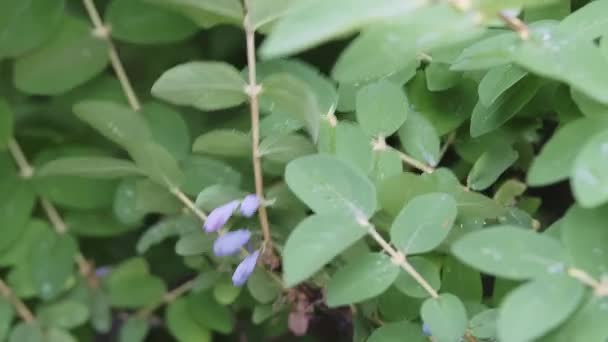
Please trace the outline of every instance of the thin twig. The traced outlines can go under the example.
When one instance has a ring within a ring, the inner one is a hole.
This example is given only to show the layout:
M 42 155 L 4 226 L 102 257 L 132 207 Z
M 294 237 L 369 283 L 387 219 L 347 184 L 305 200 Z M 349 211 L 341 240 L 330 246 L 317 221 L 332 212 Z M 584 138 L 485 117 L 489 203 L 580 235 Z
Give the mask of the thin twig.
M 449 148 L 453 143 L 455 140 L 456 134 L 455 130 L 454 132 L 451 132 L 447 137 L 445 142 L 440 151 L 437 164 L 438 165 L 443 158 L 445 154 Z
M 23 151 L 20 146 L 15 139 L 10 139 L 8 144 L 9 150 L 19 169 L 20 175 L 25 179 L 33 177 L 34 170 L 27 160 Z
M 201 221 L 205 222 L 207 219 L 207 215 L 195 205 L 196 204 L 178 188 L 172 188 L 171 191 L 177 198 L 197 216 L 198 216 Z
M 401 160 L 408 165 L 426 173 L 432 173 L 434 172 L 434 168 L 426 164 L 419 161 L 405 153 L 395 148 L 391 147 L 389 147 L 398 153 Z
M 184 294 L 193 289 L 195 283 L 195 279 L 191 279 L 165 294 L 160 301 L 152 305 L 139 310 L 136 314 L 137 317 L 144 318 L 149 316 L 156 310 L 163 306 L 171 303 Z
M 526 40 L 529 39 L 530 34 L 528 26 L 522 21 L 518 18 L 502 10 L 499 14 L 500 19 L 508 26 L 512 29 L 518 33 L 522 40 Z
M 28 307 L 15 295 L 12 290 L 4 281 L 5 280 L 0 279 L 0 294 L 8 300 L 14 307 L 16 311 L 23 321 L 27 322 L 27 323 L 35 321 L 35 317 Z
M 58 212 L 56 208 L 44 197 L 40 197 L 40 202 L 50 221 L 58 234 L 66 234 L 68 229 L 66 224 L 61 217 Z
M 258 96 L 261 91 L 261 86 L 257 84 L 256 77 L 255 37 L 255 30 L 250 21 L 249 11 L 250 5 L 250 0 L 244 0 L 245 9 L 244 26 L 246 34 L 248 77 L 249 83 L 246 88 L 246 92 L 249 97 L 251 120 L 252 148 L 252 161 L 253 165 L 256 194 L 261 203 L 258 210 L 258 215 L 264 240 L 265 251 L 269 255 L 273 255 L 272 240 L 267 212 L 264 199 L 264 191 L 262 167 L 259 152 L 260 135 L 259 126 L 259 111 Z
M 111 64 L 126 96 L 130 106 L 135 111 L 139 111 L 141 107 L 140 103 L 131 84 L 115 47 L 110 37 L 110 28 L 104 24 L 92 0 L 83 0 L 84 6 L 94 26 L 94 35 L 99 38 L 105 40 L 108 46 L 108 52 Z

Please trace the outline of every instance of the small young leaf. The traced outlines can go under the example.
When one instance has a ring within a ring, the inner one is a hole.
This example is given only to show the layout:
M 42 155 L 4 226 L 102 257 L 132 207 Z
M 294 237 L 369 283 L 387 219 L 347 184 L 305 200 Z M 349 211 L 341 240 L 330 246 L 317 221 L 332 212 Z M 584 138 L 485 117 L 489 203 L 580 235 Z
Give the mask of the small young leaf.
M 521 280 L 533 278 L 547 274 L 563 272 L 564 268 L 564 253 L 559 242 L 553 238 L 520 228 L 512 226 L 497 226 L 467 234 L 452 245 L 452 253 L 463 262 L 485 273 L 491 274 L 513 280 Z
M 428 325 L 432 335 L 438 342 L 450 342 L 459 341 L 465 333 L 467 326 L 467 316 L 465 308 L 462 302 L 455 296 L 447 293 L 443 293 L 437 298 L 430 298 L 425 301 L 421 308 L 421 315 L 424 322 Z
M 555 277 L 543 277 L 536 279 L 517 288 L 506 297 L 499 308 L 497 326 L 499 340 L 504 341 L 522 342 L 535 340 L 564 321 L 576 310 L 584 295 L 584 287 L 580 282 L 564 275 Z M 544 319 L 538 320 L 538 316 Z
M 495 144 L 489 146 L 488 150 L 483 153 L 475 163 L 468 175 L 467 180 L 467 186 L 474 190 L 479 191 L 484 190 L 491 186 L 500 176 L 504 172 L 518 159 L 518 152 L 513 149 L 509 146 L 504 144 Z
M 408 255 L 422 253 L 430 251 L 437 247 L 447 236 L 451 229 L 457 214 L 457 204 L 449 194 L 443 193 L 430 193 L 415 197 L 401 210 L 392 225 L 390 230 L 391 240 L 395 246 Z
M 418 160 L 434 167 L 439 162 L 440 148 L 440 139 L 432 123 L 424 116 L 415 111 L 411 111 L 405 123 L 401 127 L 398 132 L 399 137 L 405 151 Z
M 399 274 L 400 270 L 398 266 L 391 261 L 390 257 L 381 253 L 373 253 L 369 254 L 365 254 L 355 259 L 351 260 L 348 264 L 337 271 L 327 285 L 327 305 L 330 307 L 336 307 L 360 302 L 378 295 L 385 291 L 395 280 Z
M 409 104 L 406 96 L 401 87 L 387 80 L 381 80 L 365 86 L 358 91 L 356 97 L 356 108 L 357 120 L 363 129 L 369 136 L 374 137 L 378 136 L 387 137 L 395 133 L 407 118 Z
M 328 212 L 327 214 L 310 216 L 298 224 L 286 241 L 283 253 L 284 273 L 284 278 L 287 286 L 293 286 L 310 277 L 323 266 L 366 234 L 367 230 L 351 217 L 340 215 L 334 212 Z
M 244 102 L 246 98 L 244 88 L 246 84 L 238 71 L 232 66 L 223 62 L 188 62 L 174 67 L 164 72 L 152 87 L 152 95 L 174 104 L 191 106 L 202 110 L 209 111 L 236 106 Z

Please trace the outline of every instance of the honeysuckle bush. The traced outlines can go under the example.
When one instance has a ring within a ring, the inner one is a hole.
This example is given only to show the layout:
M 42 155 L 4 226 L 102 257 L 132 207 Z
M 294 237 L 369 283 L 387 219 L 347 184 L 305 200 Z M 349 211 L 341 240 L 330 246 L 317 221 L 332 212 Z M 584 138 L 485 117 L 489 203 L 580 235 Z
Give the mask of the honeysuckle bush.
M 276 340 L 329 341 L 606 342 L 608 331 L 608 0 L 205 0 L 1 0 L 0 9 L 0 339 L 11 342 Z

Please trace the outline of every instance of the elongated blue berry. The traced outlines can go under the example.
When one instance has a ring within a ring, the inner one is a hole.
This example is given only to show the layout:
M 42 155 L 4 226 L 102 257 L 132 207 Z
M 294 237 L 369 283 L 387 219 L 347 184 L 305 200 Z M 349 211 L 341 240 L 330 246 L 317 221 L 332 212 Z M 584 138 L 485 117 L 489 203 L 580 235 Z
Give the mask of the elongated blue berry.
M 248 194 L 242 201 L 240 207 L 240 212 L 243 216 L 247 217 L 251 217 L 255 213 L 259 206 L 260 202 L 258 196 L 255 194 Z
M 221 257 L 235 254 L 237 252 L 248 242 L 251 236 L 251 232 L 246 229 L 241 229 L 233 231 L 224 234 L 220 236 L 215 240 L 213 248 L 214 248 L 214 254 L 219 257 Z
M 432 335 L 430 328 L 425 322 L 422 327 L 423 334 L 428 337 Z
M 232 281 L 234 286 L 242 286 L 253 272 L 256 266 L 258 257 L 259 257 L 260 251 L 256 251 L 246 257 L 237 267 L 232 277 Z
M 214 232 L 218 230 L 223 227 L 233 214 L 239 205 L 239 201 L 234 200 L 212 210 L 204 224 L 203 228 L 207 232 Z

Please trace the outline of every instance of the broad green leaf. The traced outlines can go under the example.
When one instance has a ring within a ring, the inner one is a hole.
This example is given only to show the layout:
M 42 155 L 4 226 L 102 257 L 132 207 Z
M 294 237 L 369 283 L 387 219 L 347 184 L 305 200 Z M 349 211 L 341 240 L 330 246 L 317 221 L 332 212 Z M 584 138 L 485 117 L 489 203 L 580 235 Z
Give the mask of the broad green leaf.
M 38 323 L 32 323 L 20 322 L 13 328 L 9 337 L 8 342 L 20 342 L 24 341 L 33 342 L 45 342 L 45 340 L 42 329 Z
M 138 225 L 143 219 L 146 214 L 146 212 L 137 206 L 137 182 L 135 178 L 125 178 L 120 183 L 116 189 L 115 192 L 112 205 L 113 209 L 113 214 L 120 223 L 131 226 Z
M 4 99 L 0 98 L 0 150 L 4 149 L 8 144 L 13 135 L 13 114 L 8 104 Z
M 405 122 L 398 131 L 399 138 L 406 152 L 416 159 L 434 167 L 439 162 L 440 148 L 440 139 L 433 125 L 426 117 L 415 111 L 412 111 Z
M 76 116 L 81 120 L 85 122 L 96 130 L 108 139 L 126 149 L 132 146 L 143 142 L 152 140 L 152 134 L 144 118 L 138 113 L 134 112 L 124 105 L 108 101 L 86 100 L 76 104 L 73 109 Z
M 232 66 L 223 62 L 189 62 L 174 67 L 164 72 L 152 87 L 152 95 L 174 104 L 191 106 L 206 111 L 211 111 L 235 106 L 244 102 L 246 98 L 244 88 L 246 84 L 238 71 Z
M 14 69 L 14 80 L 16 88 L 28 94 L 45 95 L 55 95 L 63 93 L 76 87 L 91 79 L 105 69 L 109 60 L 106 43 L 92 35 L 90 26 L 85 20 L 65 15 L 60 29 L 53 37 L 39 48 L 17 58 Z
M 493 68 L 488 71 L 480 82 L 478 88 L 479 100 L 484 106 L 489 107 L 505 92 L 512 87 L 519 81 L 527 75 L 527 72 L 520 68 L 511 64 L 504 65 L 501 65 Z
M 130 147 L 129 153 L 135 161 L 137 167 L 149 177 L 153 181 L 160 185 L 166 186 L 171 189 L 180 185 L 183 180 L 183 175 L 176 160 L 165 148 L 160 145 L 153 142 L 144 142 Z
M 439 267 L 434 263 L 423 257 L 412 257 L 407 259 L 411 265 L 429 284 L 433 289 L 437 290 L 441 287 L 440 272 Z M 409 273 L 401 272 L 395 282 L 396 288 L 407 296 L 417 298 L 425 298 L 430 295 Z
M 479 339 L 496 339 L 497 335 L 497 323 L 498 309 L 489 309 L 484 311 L 483 311 L 473 317 L 472 318 L 469 323 L 469 328 L 473 336 Z
M 371 139 L 364 131 L 359 124 L 357 124 L 345 121 L 340 121 L 335 128 L 335 156 L 339 159 L 348 163 L 356 167 L 366 175 L 372 167 L 372 146 Z
M 254 29 L 267 26 L 272 23 L 276 22 L 276 20 L 283 16 L 296 1 L 288 0 L 277 2 L 273 0 L 256 0 L 250 4 L 249 10 L 251 23 Z
M 237 0 L 224 0 L 220 1 L 214 0 L 143 0 L 156 5 L 162 6 L 182 14 L 189 18 L 203 28 L 209 28 L 216 25 L 226 23 L 240 26 L 242 22 L 243 10 L 241 3 Z
M 608 303 L 608 297 L 599 298 L 592 295 L 581 308 L 577 311 L 564 323 L 558 328 L 539 340 L 542 342 L 559 342 L 582 341 L 600 341 L 605 340 L 608 335 L 608 325 L 605 323 L 608 318 L 608 314 L 605 308 Z M 560 301 L 568 300 L 570 293 L 565 297 L 560 299 Z
M 378 295 L 388 289 L 398 276 L 400 271 L 399 266 L 392 262 L 388 255 L 381 253 L 372 253 L 363 255 L 350 261 L 347 265 L 339 269 L 332 277 L 327 286 L 327 305 L 330 307 L 337 307 L 360 302 Z
M 200 292 L 187 297 L 187 306 L 194 320 L 211 330 L 224 334 L 229 334 L 234 328 L 235 322 L 229 309 L 229 308 L 218 303 L 209 292 Z
M 582 269 L 595 278 L 599 278 L 603 275 L 608 274 L 608 231 L 605 227 L 605 223 L 608 217 L 608 213 L 605 206 L 593 209 L 585 209 L 578 206 L 573 206 L 566 214 L 562 221 L 560 221 L 561 235 L 561 239 L 569 259 L 573 266 Z
M 76 242 L 71 236 L 65 235 L 58 235 L 47 230 L 47 236 L 37 242 L 31 249 L 29 261 L 31 265 L 31 278 L 38 294 L 41 298 L 46 299 L 55 298 L 65 290 L 67 281 L 74 274 L 74 258 L 77 252 L 77 246 Z
M 531 31 L 531 38 L 521 42 L 514 47 L 511 52 L 515 63 L 528 70 L 542 76 L 564 82 L 599 102 L 608 104 L 608 96 L 605 92 L 608 88 L 608 61 L 593 42 L 570 37 L 559 28 L 549 25 L 540 25 Z
M 51 328 L 45 331 L 45 337 L 44 341 L 53 342 L 77 342 L 76 338 L 72 335 L 69 331 L 57 328 Z
M 214 185 L 206 188 L 198 194 L 195 203 L 198 207 L 204 209 L 202 210 L 211 211 L 217 207 L 233 200 L 241 199 L 247 195 L 247 192 L 241 190 L 232 186 L 228 186 L 219 184 L 221 185 Z M 296 198 L 296 204 L 300 204 L 299 203 Z
M 199 194 L 201 190 L 214 185 L 222 185 L 238 187 L 241 182 L 241 174 L 230 165 L 221 161 L 200 156 L 192 155 L 179 164 L 184 174 L 184 181 L 180 189 L 190 195 L 195 196 Z
M 383 318 L 392 321 L 405 320 L 403 319 L 412 320 L 417 319 L 419 316 L 420 307 L 424 299 L 414 298 L 410 297 L 404 294 L 394 286 L 392 286 L 379 297 L 377 302 L 378 310 L 382 315 Z
M 143 173 L 131 161 L 109 157 L 92 157 L 66 157 L 53 160 L 45 164 L 36 172 L 36 176 L 40 177 L 49 176 L 72 176 L 94 178 L 117 178 L 135 175 L 140 175 Z
M 168 329 L 172 335 L 181 341 L 188 342 L 208 342 L 212 341 L 211 331 L 195 320 L 188 307 L 188 299 L 184 298 L 179 298 L 169 304 L 166 313 L 166 321 Z
M 264 89 L 260 97 L 260 105 L 267 108 L 272 108 L 273 112 L 281 113 L 303 123 L 311 137 L 316 141 L 318 137 L 321 115 L 327 113 L 323 113 L 318 99 L 311 85 L 296 76 L 286 73 L 277 73 L 269 76 L 262 81 L 262 88 Z
M 116 219 L 110 214 L 91 211 L 80 211 L 76 212 L 68 212 L 64 218 L 70 232 L 80 236 L 97 237 L 108 237 L 120 235 L 134 229 L 135 227 L 123 224 Z
M 574 195 L 578 203 L 584 207 L 596 207 L 608 201 L 608 177 L 605 171 L 608 163 L 606 147 L 608 143 L 608 129 L 594 135 L 587 141 L 578 154 L 574 162 L 573 168 L 571 172 L 571 183 Z M 586 132 L 587 137 L 590 132 Z
M 559 28 L 568 34 L 571 39 L 584 40 L 590 41 L 608 32 L 608 24 L 602 14 L 608 10 L 608 2 L 604 0 L 590 2 L 567 17 L 559 24 Z
M 374 180 L 376 184 L 380 184 L 383 181 L 388 178 L 402 173 L 403 169 L 403 164 L 401 160 L 397 151 L 386 149 L 388 150 L 377 151 L 373 151 L 372 158 L 373 156 L 371 176 Z
M 422 328 L 420 326 L 407 321 L 401 321 L 384 324 L 373 332 L 367 341 L 370 342 L 399 342 L 403 341 L 414 342 L 424 342 L 428 341 L 422 332 Z
M 584 295 L 584 285 L 576 280 L 564 275 L 555 277 L 542 277 L 525 284 L 512 291 L 504 300 L 499 308 L 497 324 L 498 336 L 501 341 L 509 341 L 518 342 L 531 341 L 543 335 L 563 322 L 576 310 Z M 538 317 L 544 317 L 540 321 Z
M 573 101 L 580 110 L 585 116 L 592 117 L 605 117 L 608 112 L 608 105 L 599 102 L 593 99 L 581 92 L 575 89 L 570 88 L 570 94 Z M 603 39 L 607 41 L 608 39 Z M 605 57 L 608 58 L 608 55 Z
M 4 57 L 15 57 L 33 48 L 37 47 L 52 36 L 61 25 L 64 14 L 65 0 L 37 0 L 33 1 L 7 0 L 0 3 L 0 60 Z
M 0 337 L 4 342 L 8 335 L 15 313 L 12 305 L 6 298 L 0 298 Z
M 354 218 L 341 215 L 335 212 L 328 212 L 324 214 L 310 216 L 299 223 L 289 236 L 285 244 L 283 252 L 283 260 L 284 278 L 287 286 L 293 286 L 308 278 L 339 254 L 364 236 L 367 231 L 366 227 L 360 225 Z
M 180 113 L 165 105 L 155 102 L 150 102 L 143 105 L 141 112 L 147 122 L 154 140 L 161 145 L 178 160 L 184 160 L 190 153 L 191 147 L 190 134 L 189 129 L 184 119 Z
M 452 253 L 463 262 L 485 273 L 491 274 L 508 279 L 519 280 L 534 278 L 548 274 L 563 272 L 565 268 L 564 261 L 564 252 L 560 244 L 556 239 L 517 227 L 505 225 L 485 229 L 467 234 L 452 245 Z
M 376 82 L 369 84 L 359 90 L 356 96 L 356 108 L 357 120 L 365 132 L 370 136 L 374 137 L 378 136 L 387 137 L 395 133 L 407 118 L 409 104 L 406 96 L 401 87 L 387 80 L 381 80 Z
M 519 38 L 514 32 L 505 32 L 501 30 L 496 33 L 492 32 L 486 37 L 464 49 L 461 54 L 451 66 L 451 70 L 471 70 L 486 69 L 510 63 L 511 59 L 509 51 L 509 47 L 513 45 Z
M 129 318 L 120 329 L 119 342 L 143 342 L 148 334 L 149 326 L 147 321 L 140 318 L 135 317 L 133 318 Z
M 3 251 L 14 245 L 22 234 L 24 227 L 29 220 L 35 205 L 35 194 L 29 183 L 15 176 L 9 177 L 3 177 L 0 181 L 0 194 L 2 194 L 2 200 L 0 200 L 0 227 L 2 227 L 2 239 L 0 239 L 0 251 Z
M 110 302 L 113 306 L 121 308 L 138 308 L 153 305 L 161 301 L 166 289 L 166 285 L 160 278 L 145 274 L 134 274 L 123 278 L 119 281 L 114 280 L 108 282 L 108 293 Z
M 66 300 L 43 306 L 38 310 L 36 315 L 42 324 L 48 327 L 56 327 L 60 328 L 71 329 L 83 324 L 89 319 L 89 308 L 83 303 L 73 300 Z
M 248 134 L 233 130 L 215 130 L 206 133 L 200 136 L 194 141 L 193 148 L 193 152 L 228 157 L 245 157 L 251 155 L 251 139 Z
M 523 194 L 527 188 L 526 184 L 516 179 L 509 179 L 501 184 L 499 188 L 496 191 L 493 197 L 495 200 L 505 206 L 512 206 L 516 204 L 517 198 Z
M 191 216 L 179 216 L 169 217 L 151 226 L 144 232 L 140 236 L 136 246 L 136 249 L 139 254 L 143 254 L 152 247 L 162 242 L 166 239 L 173 236 L 182 235 L 193 232 L 200 229 L 200 221 Z
M 256 268 L 250 277 L 247 282 L 247 287 L 249 292 L 254 299 L 258 302 L 264 304 L 272 302 L 281 292 L 281 288 L 277 284 L 268 274 L 268 273 L 260 268 Z
M 464 305 L 456 296 L 447 293 L 443 293 L 437 298 L 430 298 L 425 301 L 421 308 L 421 315 L 424 322 L 428 325 L 433 336 L 438 342 L 449 342 L 460 341 L 465 333 L 467 326 L 467 314 Z
M 590 137 L 608 128 L 608 120 L 597 118 L 581 118 L 565 125 L 556 132 L 543 147 L 534 160 L 527 175 L 527 181 L 529 185 L 538 186 L 550 184 L 569 178 L 574 169 L 575 160 L 578 156 Z
M 348 164 L 333 157 L 324 155 L 313 155 L 299 158 L 289 163 L 286 168 L 285 179 L 289 187 L 300 199 L 318 214 L 336 214 L 349 215 L 358 219 L 370 217 L 376 209 L 376 193 L 373 185 L 366 176 L 356 169 Z
M 265 159 L 283 164 L 302 156 L 311 154 L 316 151 L 315 146 L 305 137 L 299 134 L 290 134 L 286 135 L 273 135 L 266 138 L 261 141 L 259 147 L 259 155 Z
M 204 253 L 209 252 L 213 249 L 213 245 L 214 237 L 210 235 L 206 234 L 201 231 L 195 231 L 188 234 L 184 234 L 177 242 L 175 249 L 176 254 L 184 256 L 195 255 L 199 255 Z
M 434 249 L 446 238 L 452 227 L 457 215 L 457 203 L 449 194 L 443 193 L 430 193 L 415 197 L 405 205 L 396 218 L 392 225 L 390 230 L 391 240 L 393 244 L 407 255 L 428 252 Z
M 113 37 L 130 43 L 139 44 L 161 44 L 184 40 L 196 33 L 197 29 L 196 25 L 185 17 L 174 12 L 149 3 L 144 0 L 113 0 L 106 9 L 105 16 L 106 21 L 112 28 L 111 33 Z M 132 13 L 138 13 L 135 18 Z
M 432 63 L 425 69 L 427 88 L 431 91 L 443 91 L 448 89 L 456 85 L 461 78 L 460 74 L 449 69 L 449 65 L 444 63 Z
M 233 285 L 231 279 L 229 275 L 223 275 L 215 284 L 213 290 L 213 294 L 215 299 L 219 304 L 224 305 L 229 305 L 233 303 L 239 296 L 243 287 L 238 287 Z
M 500 175 L 508 169 L 517 159 L 519 155 L 517 151 L 513 149 L 510 146 L 503 144 L 497 145 L 490 145 L 487 151 L 484 152 L 475 163 L 469 173 L 467 179 L 467 186 L 474 190 L 479 191 L 486 189 L 496 182 Z
M 529 76 L 524 78 L 506 91 L 489 106 L 485 106 L 480 100 L 472 111 L 470 132 L 472 137 L 477 137 L 495 130 L 503 125 L 520 111 L 526 104 L 532 100 L 542 83 L 542 81 L 539 77 Z
M 285 113 L 274 112 L 260 119 L 260 134 L 262 138 L 263 138 L 275 135 L 286 135 L 294 132 L 304 127 L 304 123 L 300 119 L 296 119 L 284 114 Z
M 441 282 L 443 291 L 451 293 L 466 301 L 481 302 L 483 293 L 481 277 L 480 273 L 461 263 L 453 257 L 447 257 L 444 262 L 442 269 L 442 275 Z
M 409 2 L 394 0 L 384 1 L 380 4 L 372 0 L 341 0 L 328 2 L 321 0 L 314 0 L 297 3 L 274 27 L 271 34 L 262 46 L 261 53 L 263 57 L 268 58 L 282 56 L 299 52 L 311 47 L 353 31 L 367 24 L 380 20 L 399 16 L 413 10 L 420 5 L 417 1 Z M 348 11 L 343 10 L 348 7 Z
M 253 324 L 258 325 L 262 323 L 268 319 L 274 314 L 273 305 L 271 304 L 267 304 L 265 305 L 256 305 L 253 310 L 251 320 Z

